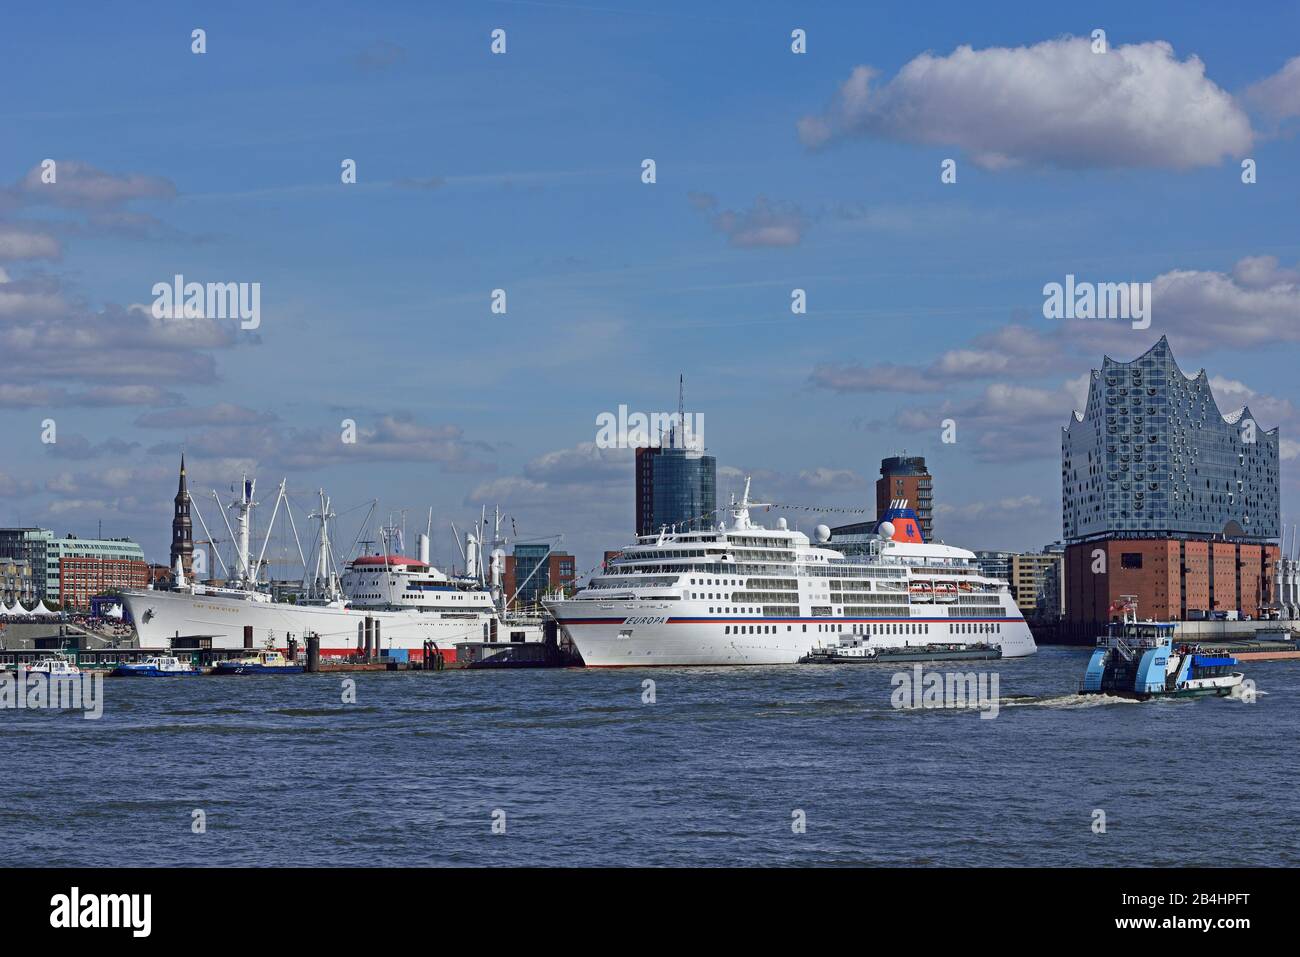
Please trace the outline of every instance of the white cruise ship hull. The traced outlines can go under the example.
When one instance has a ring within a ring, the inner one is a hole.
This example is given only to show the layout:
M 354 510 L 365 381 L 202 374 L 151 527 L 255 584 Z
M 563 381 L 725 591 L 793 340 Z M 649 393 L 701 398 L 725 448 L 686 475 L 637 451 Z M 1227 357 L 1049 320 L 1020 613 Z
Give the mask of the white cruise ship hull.
M 381 611 L 335 606 L 316 606 L 252 600 L 236 597 L 150 590 L 123 592 L 123 600 L 132 619 L 142 648 L 168 649 L 174 637 L 211 636 L 213 649 L 244 648 L 244 627 L 251 626 L 255 647 L 286 650 L 289 636 L 296 638 L 300 649 L 305 648 L 305 633 L 314 632 L 321 637 L 321 655 L 342 656 L 357 652 L 359 628 L 368 616 L 379 622 L 380 650 L 409 649 L 418 660 L 426 640 L 434 641 L 445 660 L 454 661 L 456 643 L 489 640 L 491 616 L 474 614 L 470 617 L 443 617 L 440 613 L 415 610 Z M 521 630 L 502 623 L 498 630 L 498 640 L 510 641 L 512 631 Z M 540 640 L 540 629 L 528 628 L 527 640 Z
M 871 626 L 896 625 L 905 622 L 923 628 L 930 625 L 928 634 L 870 635 L 868 647 L 896 647 L 927 644 L 979 644 L 1000 647 L 1004 658 L 1030 656 L 1038 650 L 1024 619 L 964 619 L 915 617 L 908 619 L 793 618 L 703 618 L 655 613 L 645 602 L 612 603 L 583 600 L 548 601 L 547 606 L 589 667 L 706 666 L 794 664 L 814 647 L 837 643 L 841 634 L 848 636 L 856 625 L 869 635 Z M 949 624 L 970 628 L 970 633 L 948 633 Z
M 733 524 L 645 535 L 613 556 L 572 598 L 544 599 L 544 603 L 589 667 L 764 665 L 796 663 L 815 648 L 841 647 L 841 642 L 867 649 L 965 645 L 995 646 L 1007 659 L 1035 654 L 1036 645 L 1005 581 L 981 575 L 972 551 L 924 541 L 919 519 L 903 500 L 895 501 L 871 527 L 846 526 L 842 541 L 827 545 L 833 532 L 820 524 L 814 531 L 818 544 L 779 517 L 775 529 L 753 524 L 749 509 L 773 506 L 750 502 L 748 478 L 742 498 L 731 506 Z

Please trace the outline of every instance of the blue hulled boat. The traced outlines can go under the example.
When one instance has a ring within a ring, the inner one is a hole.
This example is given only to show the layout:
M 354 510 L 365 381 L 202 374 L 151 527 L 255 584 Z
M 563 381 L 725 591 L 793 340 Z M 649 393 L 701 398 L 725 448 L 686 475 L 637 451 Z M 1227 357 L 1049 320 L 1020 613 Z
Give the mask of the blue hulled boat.
M 120 664 L 109 675 L 120 677 L 180 677 L 201 675 L 200 671 L 191 664 L 182 662 L 174 656 L 150 656 L 140 663 Z
M 1124 621 L 1110 624 L 1106 635 L 1100 637 L 1088 665 L 1080 690 L 1081 694 L 1107 694 L 1144 700 L 1161 697 L 1229 696 L 1244 681 L 1244 674 L 1233 669 L 1240 663 L 1231 655 L 1204 652 L 1196 645 L 1174 643 L 1176 624 L 1172 622 L 1136 621 L 1135 605 L 1129 604 L 1124 609 Z

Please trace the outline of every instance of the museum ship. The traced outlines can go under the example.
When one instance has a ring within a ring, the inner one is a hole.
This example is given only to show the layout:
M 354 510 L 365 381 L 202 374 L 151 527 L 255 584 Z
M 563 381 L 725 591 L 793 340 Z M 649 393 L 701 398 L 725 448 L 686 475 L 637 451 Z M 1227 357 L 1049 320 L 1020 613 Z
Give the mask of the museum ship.
M 249 545 L 255 483 L 245 476 L 230 506 L 236 521 L 228 530 L 234 543 L 234 560 L 222 585 L 187 581 L 180 561 L 176 562 L 174 587 L 123 591 L 122 597 L 143 648 L 169 649 L 180 639 L 226 649 L 249 647 L 260 649 L 289 651 L 291 640 L 302 650 L 309 632 L 319 636 L 321 656 L 352 656 L 370 648 L 373 655 L 401 651 L 408 660 L 421 661 L 428 650 L 454 662 L 457 643 L 542 641 L 541 620 L 507 616 L 502 580 L 504 559 L 497 516 L 497 539 L 484 563 L 483 545 L 473 532 L 466 536 L 465 575 L 448 575 L 429 563 L 427 535 L 420 535 L 420 558 L 401 554 L 401 531 L 391 527 L 380 530 L 381 550 L 354 558 L 340 570 L 331 549 L 330 522 L 335 517 L 324 491 L 319 492 L 321 506 L 308 516 L 320 523 L 311 561 L 304 556 L 303 567 L 315 569 L 304 576 L 301 592 L 293 601 L 276 600 L 260 575 L 266 548 L 254 559 Z M 282 481 L 271 521 L 287 498 Z

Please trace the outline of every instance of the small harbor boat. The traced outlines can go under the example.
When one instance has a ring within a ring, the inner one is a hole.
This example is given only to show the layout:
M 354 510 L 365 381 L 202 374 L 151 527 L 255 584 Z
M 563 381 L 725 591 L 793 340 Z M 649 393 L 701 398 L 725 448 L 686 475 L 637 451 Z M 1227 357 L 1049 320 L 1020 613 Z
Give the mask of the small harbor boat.
M 1106 694 L 1142 700 L 1165 697 L 1171 698 L 1231 695 L 1244 679 L 1242 672 L 1233 670 L 1239 663 L 1232 655 L 1204 651 L 1197 645 L 1174 643 L 1176 624 L 1171 622 L 1137 621 L 1136 602 L 1129 600 L 1124 607 L 1124 619 L 1109 626 L 1106 634 L 1098 639 L 1079 690 L 1081 694 Z
M 874 663 L 880 651 L 880 647 L 872 647 L 868 642 L 856 637 L 846 636 L 838 643 L 813 647 L 808 653 L 799 659 L 798 663 L 807 664 Z
M 117 677 L 171 677 L 194 676 L 202 673 L 191 664 L 181 662 L 176 656 L 148 656 L 143 662 L 119 664 L 110 674 Z
M 301 673 L 304 669 L 302 665 L 291 662 L 279 651 L 265 650 L 245 657 L 219 662 L 212 669 L 212 675 L 241 675 Z
M 26 671 L 33 673 L 45 674 L 51 678 L 69 677 L 81 674 L 80 669 L 71 657 L 63 653 L 58 653 L 40 659 L 32 664 L 24 666 Z

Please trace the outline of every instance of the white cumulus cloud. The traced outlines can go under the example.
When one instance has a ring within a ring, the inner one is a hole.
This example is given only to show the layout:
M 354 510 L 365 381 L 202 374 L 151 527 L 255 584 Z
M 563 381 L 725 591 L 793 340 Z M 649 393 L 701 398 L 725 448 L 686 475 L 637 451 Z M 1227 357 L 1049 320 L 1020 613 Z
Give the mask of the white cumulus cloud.
M 880 84 L 878 71 L 868 66 L 855 67 L 824 114 L 802 117 L 797 128 L 804 143 L 813 148 L 857 136 L 963 149 L 974 163 L 989 170 L 1021 165 L 1072 168 L 1138 167 L 1184 169 L 1219 164 L 1226 156 L 1241 156 L 1252 146 L 1253 134 L 1248 117 L 1232 97 L 1206 76 L 1204 64 L 1195 55 L 1179 61 L 1170 43 L 1155 41 L 1116 47 L 1095 54 L 1088 38 L 1065 37 L 1028 46 L 976 49 L 964 44 L 945 57 L 926 52 L 908 62 L 894 78 Z
M 1300 55 L 1290 59 L 1278 72 L 1251 86 L 1245 93 L 1245 99 L 1264 112 L 1281 119 L 1300 116 Z

